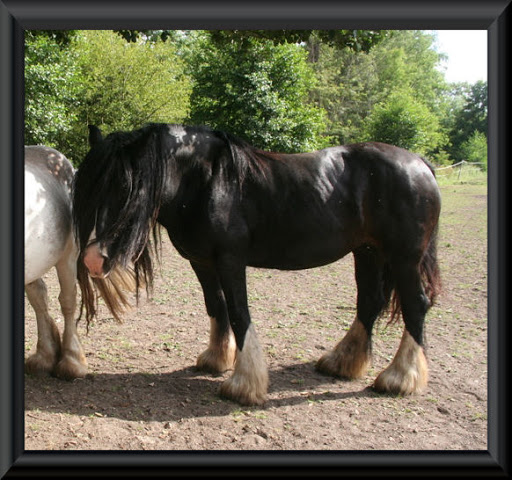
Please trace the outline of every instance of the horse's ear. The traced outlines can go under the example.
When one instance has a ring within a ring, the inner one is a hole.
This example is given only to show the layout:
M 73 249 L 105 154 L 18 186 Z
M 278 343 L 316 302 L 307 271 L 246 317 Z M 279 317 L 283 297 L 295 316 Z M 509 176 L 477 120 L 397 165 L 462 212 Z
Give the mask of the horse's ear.
M 103 138 L 102 139 L 102 134 L 99 128 L 93 125 L 88 125 L 89 131 L 89 142 L 90 146 L 93 146 L 97 143 L 101 142 Z

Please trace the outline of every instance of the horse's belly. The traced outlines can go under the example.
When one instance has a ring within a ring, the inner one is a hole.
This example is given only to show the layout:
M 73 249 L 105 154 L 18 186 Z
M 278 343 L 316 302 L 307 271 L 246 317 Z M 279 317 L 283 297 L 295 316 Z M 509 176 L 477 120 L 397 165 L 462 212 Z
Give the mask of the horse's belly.
M 333 263 L 348 254 L 352 249 L 343 237 L 336 235 L 330 235 L 329 238 L 310 238 L 282 243 L 273 241 L 265 242 L 252 249 L 249 261 L 250 266 L 264 268 L 272 268 L 284 270 L 296 270 L 313 268 Z
M 25 259 L 24 263 L 25 285 L 39 278 L 58 262 L 62 256 L 71 233 L 71 223 L 70 214 L 66 207 L 51 203 L 41 195 L 37 197 L 31 195 L 32 190 L 27 189 L 25 196 L 25 230 L 24 249 Z
M 24 266 L 25 284 L 30 283 L 43 275 L 60 260 L 65 249 L 68 237 L 60 238 L 55 238 L 49 231 L 43 232 L 39 231 L 37 234 L 33 234 L 25 237 L 25 257 Z

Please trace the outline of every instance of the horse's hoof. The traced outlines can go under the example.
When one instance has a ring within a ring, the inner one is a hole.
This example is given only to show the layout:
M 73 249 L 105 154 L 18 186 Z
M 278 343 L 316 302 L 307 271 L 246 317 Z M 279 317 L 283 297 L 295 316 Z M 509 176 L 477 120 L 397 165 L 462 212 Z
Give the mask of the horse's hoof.
M 198 369 L 210 373 L 222 373 L 233 368 L 236 356 L 236 350 L 232 350 L 227 352 L 223 352 L 212 348 L 209 348 L 201 353 L 198 357 L 196 365 Z
M 388 393 L 396 395 L 408 395 L 414 393 L 419 392 L 425 388 L 428 382 L 428 365 L 424 350 L 413 338 L 405 329 L 400 346 L 391 364 L 383 371 L 379 375 L 375 381 L 373 386 L 376 391 L 384 393 Z
M 416 364 L 400 365 L 393 363 L 386 369 L 380 373 L 373 384 L 373 388 L 378 392 L 404 396 L 420 392 L 425 388 L 428 382 L 428 372 L 427 363 L 423 352 L 419 357 Z
M 364 377 L 368 370 L 371 362 L 368 354 L 361 352 L 355 357 L 349 359 L 339 355 L 335 350 L 322 356 L 315 365 L 315 369 L 319 372 L 323 374 L 344 379 L 352 380 Z
M 321 357 L 316 364 L 316 369 L 320 372 L 331 376 L 349 379 L 355 379 L 363 377 L 367 372 L 371 363 L 370 342 L 366 329 L 360 320 L 356 318 L 349 330 L 341 341 L 337 344 L 335 348 Z
M 87 364 L 80 361 L 74 358 L 70 357 L 64 357 L 57 365 L 53 373 L 57 377 L 64 380 L 73 380 L 77 378 L 84 378 L 87 374 Z
M 55 366 L 56 362 L 56 357 L 52 355 L 44 355 L 40 353 L 35 353 L 28 358 L 25 362 L 25 373 L 36 376 L 40 376 L 47 375 L 51 374 Z
M 266 389 L 259 391 L 256 389 L 250 388 L 248 384 L 238 381 L 235 377 L 230 377 L 221 385 L 220 392 L 221 397 L 232 400 L 244 406 L 260 406 L 264 404 L 266 400 Z

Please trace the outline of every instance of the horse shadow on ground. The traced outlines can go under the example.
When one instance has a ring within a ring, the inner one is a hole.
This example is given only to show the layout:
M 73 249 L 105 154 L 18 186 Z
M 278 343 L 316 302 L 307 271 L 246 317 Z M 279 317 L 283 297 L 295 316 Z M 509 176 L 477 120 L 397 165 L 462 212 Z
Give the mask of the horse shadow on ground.
M 90 374 L 85 378 L 68 382 L 52 377 L 36 377 L 25 374 L 25 410 L 59 413 L 83 416 L 109 417 L 129 421 L 176 421 L 189 418 L 224 416 L 240 410 L 263 410 L 322 401 L 339 401 L 345 399 L 379 396 L 371 388 L 367 388 L 362 381 L 351 382 L 322 375 L 314 370 L 314 363 L 309 362 L 269 370 L 269 393 L 267 402 L 261 407 L 245 407 L 219 396 L 218 391 L 222 382 L 229 374 L 214 376 L 198 371 L 194 366 L 166 373 L 144 373 Z

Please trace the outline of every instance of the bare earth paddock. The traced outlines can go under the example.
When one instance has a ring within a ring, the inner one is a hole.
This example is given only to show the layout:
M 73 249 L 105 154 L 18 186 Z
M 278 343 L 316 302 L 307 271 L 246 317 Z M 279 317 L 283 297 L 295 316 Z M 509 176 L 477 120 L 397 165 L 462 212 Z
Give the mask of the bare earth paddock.
M 268 401 L 264 407 L 246 407 L 218 398 L 217 390 L 228 374 L 213 377 L 195 370 L 196 357 L 208 346 L 209 325 L 199 284 L 189 264 L 179 256 L 164 236 L 162 263 L 151 300 L 143 297 L 138 308 L 133 310 L 122 325 L 114 322 L 104 306 L 88 334 L 83 323 L 78 326 L 89 365 L 89 376 L 69 383 L 50 377 L 25 376 L 25 450 L 445 450 L 487 450 L 487 186 L 468 184 L 441 187 L 443 202 L 438 250 L 444 288 L 438 302 L 428 313 L 426 325 L 430 381 L 425 393 L 405 398 L 378 395 L 369 388 L 376 375 L 391 361 L 402 334 L 402 325 L 387 326 L 385 317 L 378 322 L 374 335 L 373 364 L 367 378 L 349 382 L 324 376 L 314 371 L 314 362 L 337 343 L 352 323 L 355 313 L 355 287 L 352 256 L 318 269 L 295 272 L 248 269 L 248 288 L 251 314 L 268 362 L 270 381 Z M 25 301 L 25 355 L 33 353 L 37 340 L 35 314 Z M 63 327 L 57 300 L 58 292 L 56 275 L 52 272 L 46 276 L 53 315 Z

